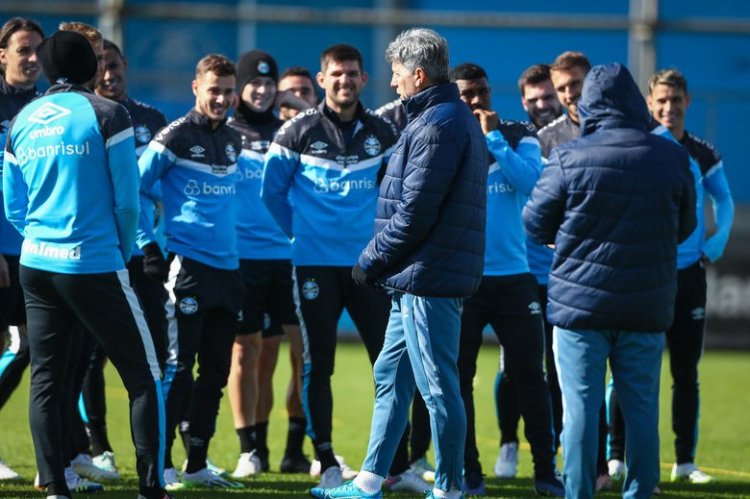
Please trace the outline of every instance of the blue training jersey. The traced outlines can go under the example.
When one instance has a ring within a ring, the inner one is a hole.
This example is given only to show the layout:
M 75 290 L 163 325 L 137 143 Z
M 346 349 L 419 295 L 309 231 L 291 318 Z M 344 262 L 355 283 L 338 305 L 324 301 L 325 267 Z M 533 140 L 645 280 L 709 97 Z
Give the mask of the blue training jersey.
M 138 161 L 141 177 L 141 204 L 153 203 L 152 188 L 158 180 L 161 185 L 167 250 L 217 268 L 233 270 L 239 267 L 237 248 L 235 199 L 237 175 L 237 160 L 242 147 L 242 137 L 224 123 L 213 129 L 206 117 L 193 110 L 185 116 L 169 124 L 151 142 Z M 140 248 L 155 240 L 153 210 L 142 210 L 138 225 L 138 244 Z
M 128 113 L 121 105 L 95 95 L 82 87 L 64 84 L 51 87 L 45 95 L 23 108 L 11 124 L 5 152 L 3 182 L 5 211 L 8 219 L 24 237 L 19 263 L 27 267 L 53 272 L 80 274 L 109 272 L 123 269 L 133 247 L 138 216 L 138 180 L 133 130 Z
M 277 133 L 266 155 L 261 196 L 281 228 L 292 239 L 292 262 L 296 265 L 349 266 L 354 264 L 373 234 L 376 202 L 378 193 L 379 176 L 391 153 L 397 138 L 397 131 L 393 125 L 360 106 L 354 122 L 348 125 L 341 124 L 323 102 L 320 106 L 303 112 L 284 124 Z M 343 126 L 349 126 L 350 137 L 345 136 Z
M 486 141 L 491 157 L 489 168 L 487 186 L 487 219 L 484 276 L 498 276 L 511 275 L 529 272 L 526 250 L 526 238 L 521 218 L 521 212 L 541 171 L 541 149 L 534 129 L 528 124 L 503 120 L 498 124 L 498 129 L 486 134 Z

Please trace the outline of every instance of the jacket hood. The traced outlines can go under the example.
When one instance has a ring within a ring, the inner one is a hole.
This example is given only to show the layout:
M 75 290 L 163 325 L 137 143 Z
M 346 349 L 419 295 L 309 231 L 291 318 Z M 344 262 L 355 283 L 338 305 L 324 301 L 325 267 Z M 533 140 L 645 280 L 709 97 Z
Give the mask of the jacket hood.
M 594 66 L 588 73 L 584 81 L 583 90 L 578 106 L 581 128 L 581 136 L 588 135 L 599 129 L 612 128 L 635 128 L 647 131 L 650 117 L 645 100 L 627 68 L 619 63 Z

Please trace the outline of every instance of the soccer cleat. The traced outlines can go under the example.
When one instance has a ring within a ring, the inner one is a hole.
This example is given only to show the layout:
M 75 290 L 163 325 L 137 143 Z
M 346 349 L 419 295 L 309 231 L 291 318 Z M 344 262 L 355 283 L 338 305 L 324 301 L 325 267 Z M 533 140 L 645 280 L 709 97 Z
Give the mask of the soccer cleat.
M 234 489 L 245 488 L 242 483 L 231 481 L 225 478 L 213 470 L 206 467 L 199 470 L 193 473 L 183 472 L 182 477 L 182 482 L 186 488 L 230 488 Z
M 563 482 L 556 476 L 554 475 L 550 477 L 540 478 L 534 480 L 534 490 L 538 495 L 550 497 L 565 497 L 565 488 Z
M 169 468 L 165 468 L 164 471 L 163 476 L 165 484 L 165 489 L 170 492 L 180 490 L 184 488 L 184 484 L 180 480 L 176 470 L 173 466 Z
M 116 466 L 115 461 L 114 453 L 110 451 L 106 451 L 101 454 L 92 458 L 93 465 L 100 469 L 112 474 L 115 478 L 112 480 L 119 480 L 120 476 Z
M 280 473 L 309 473 L 311 467 L 311 463 L 305 455 L 300 454 L 298 455 L 285 455 L 280 464 Z
M 494 468 L 494 473 L 496 477 L 509 479 L 515 477 L 517 473 L 518 459 L 518 442 L 510 442 L 502 445 L 496 462 Z
M 238 460 L 237 467 L 231 476 L 234 478 L 246 478 L 259 475 L 262 470 L 262 466 L 261 461 L 255 451 L 241 454 Z
M 696 484 L 704 484 L 712 482 L 714 478 L 700 470 L 695 464 L 691 462 L 692 463 L 674 464 L 671 473 L 671 479 L 673 482 L 680 481 Z
M 393 492 L 403 491 L 404 492 L 423 493 L 431 488 L 431 485 L 423 479 L 420 473 L 411 469 L 407 469 L 406 471 L 396 475 L 387 477 L 384 483 L 386 490 Z
M 363 491 L 352 482 L 354 481 L 347 481 L 339 486 L 332 488 L 315 487 L 310 490 L 310 495 L 315 498 L 322 499 L 379 499 L 383 498 L 381 490 L 373 493 L 367 493 Z
M 119 479 L 119 474 L 115 471 L 109 471 L 99 467 L 94 464 L 92 457 L 88 454 L 80 453 L 70 463 L 73 470 L 80 476 L 96 482 L 101 481 L 113 481 Z
M 626 474 L 626 467 L 625 463 L 621 460 L 616 459 L 612 459 L 608 461 L 608 473 L 612 480 L 619 481 L 624 479 Z
M 344 483 L 342 471 L 340 467 L 331 466 L 324 471 L 321 476 L 320 482 L 316 488 L 322 489 L 326 489 L 338 487 Z
M 65 480 L 70 492 L 89 493 L 99 492 L 104 490 L 104 486 L 101 484 L 87 479 L 80 476 L 72 467 L 65 468 L 64 473 Z
M 462 486 L 462 490 L 465 494 L 482 496 L 486 495 L 485 482 L 481 473 L 475 471 L 466 473 L 465 474 Z
M 435 469 L 428 461 L 426 457 L 422 457 L 411 464 L 410 469 L 418 473 L 422 478 L 424 480 L 428 482 L 435 482 Z
M 595 483 L 595 492 L 600 492 L 604 490 L 610 490 L 613 486 L 612 479 L 609 474 L 602 474 L 597 477 Z
M 218 466 L 213 463 L 207 457 L 206 462 L 206 467 L 213 472 L 218 475 L 224 478 L 228 478 L 230 475 L 225 469 Z M 181 470 L 184 474 L 188 463 L 187 458 L 183 463 Z
M 0 481 L 5 481 L 20 480 L 21 476 L 11 468 L 0 458 Z
M 342 473 L 343 479 L 347 480 L 351 480 L 355 478 L 358 472 L 358 471 L 353 469 L 345 463 L 344 459 L 341 455 L 336 455 L 335 457 L 341 469 Z M 320 467 L 321 465 L 319 460 L 314 459 L 311 464 L 309 474 L 315 478 L 319 477 L 321 472 Z

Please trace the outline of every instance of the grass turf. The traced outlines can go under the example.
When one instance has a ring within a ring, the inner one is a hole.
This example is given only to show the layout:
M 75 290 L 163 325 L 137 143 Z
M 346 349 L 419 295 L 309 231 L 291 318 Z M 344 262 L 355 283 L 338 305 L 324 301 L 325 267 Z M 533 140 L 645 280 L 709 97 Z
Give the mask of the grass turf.
M 661 433 L 662 493 L 668 497 L 710 497 L 725 498 L 750 497 L 750 427 L 747 422 L 750 405 L 745 383 L 750 377 L 750 352 L 707 352 L 701 364 L 701 404 L 700 437 L 697 456 L 698 465 L 717 479 L 715 483 L 699 486 L 669 483 L 669 475 L 674 457 L 671 428 L 670 385 L 668 358 L 663 363 L 660 429 Z M 334 399 L 334 443 L 336 452 L 344 456 L 352 467 L 358 467 L 363 459 L 367 444 L 372 407 L 373 389 L 370 367 L 363 347 L 355 343 L 339 344 L 336 371 L 333 379 Z M 176 497 L 202 498 L 247 495 L 255 498 L 304 497 L 308 488 L 316 483 L 308 475 L 283 475 L 277 472 L 285 443 L 287 423 L 284 405 L 284 395 L 289 374 L 287 351 L 284 344 L 276 374 L 276 402 L 271 417 L 269 432 L 271 472 L 246 482 L 246 488 L 241 490 L 193 490 L 177 492 Z M 22 482 L 0 484 L 0 497 L 40 497 L 31 485 L 35 471 L 34 455 L 28 425 L 28 372 L 20 387 L 0 414 L 0 456 L 25 478 Z M 131 498 L 137 495 L 133 448 L 130 439 L 127 412 L 127 395 L 114 369 L 106 368 L 109 433 L 124 481 L 106 486 L 106 492 L 94 494 L 98 498 Z M 484 470 L 491 475 L 497 454 L 498 436 L 492 392 L 497 365 L 498 347 L 487 345 L 481 350 L 475 384 L 478 444 Z M 209 455 L 215 463 L 231 470 L 235 465 L 239 447 L 226 397 L 219 415 L 216 435 L 211 444 Z M 487 476 L 487 497 L 533 497 L 529 445 L 523 440 L 520 455 L 519 479 L 503 481 Z M 175 463 L 181 463 L 185 455 L 178 440 L 173 453 Z M 600 497 L 618 497 L 617 493 L 610 491 Z M 389 497 L 410 497 L 404 494 L 388 494 Z M 311 454 L 310 443 L 306 442 L 306 453 Z

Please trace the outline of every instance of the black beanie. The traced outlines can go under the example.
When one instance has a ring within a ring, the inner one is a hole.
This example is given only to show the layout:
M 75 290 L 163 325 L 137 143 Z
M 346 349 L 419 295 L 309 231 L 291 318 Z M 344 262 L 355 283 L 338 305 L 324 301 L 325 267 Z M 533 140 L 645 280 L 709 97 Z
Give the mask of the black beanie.
M 70 31 L 57 31 L 51 36 L 43 40 L 37 50 L 37 55 L 45 75 L 52 85 L 61 79 L 71 83 L 80 84 L 86 83 L 96 75 L 97 69 L 97 61 L 96 56 L 90 43 L 86 37 L 79 33 Z
M 270 54 L 259 50 L 252 50 L 242 55 L 239 60 L 236 67 L 237 73 L 237 93 L 241 93 L 246 84 L 255 77 L 262 76 L 270 77 L 274 82 L 278 83 L 278 67 L 276 62 Z

